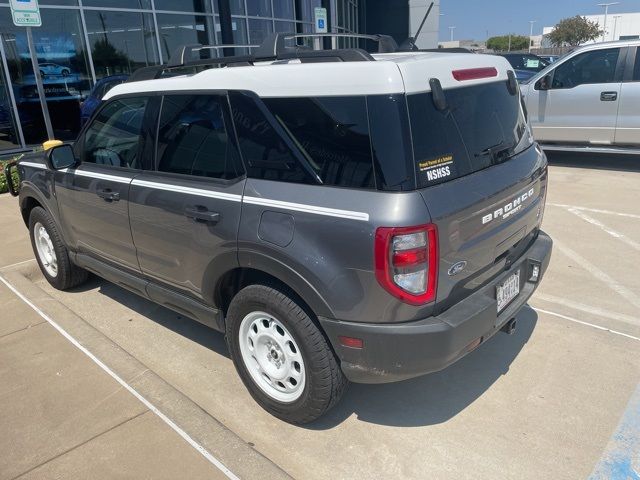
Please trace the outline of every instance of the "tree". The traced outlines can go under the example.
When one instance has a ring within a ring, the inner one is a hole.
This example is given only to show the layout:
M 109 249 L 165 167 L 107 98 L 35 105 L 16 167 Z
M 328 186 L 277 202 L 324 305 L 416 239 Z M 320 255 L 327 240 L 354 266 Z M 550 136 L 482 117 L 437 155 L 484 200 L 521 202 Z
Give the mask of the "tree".
M 552 32 L 546 35 L 547 38 L 553 46 L 561 47 L 562 46 L 576 46 L 586 42 L 594 40 L 602 35 L 603 31 L 599 28 L 599 24 L 584 17 L 578 16 L 561 20 L 554 28 Z
M 117 49 L 106 39 L 97 39 L 93 45 L 92 54 L 94 65 L 97 70 L 103 71 L 112 74 L 119 71 L 130 71 L 130 68 L 127 69 L 131 61 L 127 55 Z
M 518 35 L 507 35 L 491 37 L 487 41 L 487 48 L 496 51 L 514 51 L 528 49 L 529 47 L 529 37 Z

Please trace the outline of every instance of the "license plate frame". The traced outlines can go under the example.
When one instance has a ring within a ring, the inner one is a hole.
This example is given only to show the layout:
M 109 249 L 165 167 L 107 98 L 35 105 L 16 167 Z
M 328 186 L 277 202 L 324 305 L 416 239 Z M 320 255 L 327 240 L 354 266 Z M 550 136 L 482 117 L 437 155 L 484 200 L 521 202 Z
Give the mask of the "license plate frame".
M 507 308 L 520 294 L 520 275 L 521 271 L 517 270 L 502 281 L 500 284 L 496 285 L 496 290 L 497 312 L 499 314 Z

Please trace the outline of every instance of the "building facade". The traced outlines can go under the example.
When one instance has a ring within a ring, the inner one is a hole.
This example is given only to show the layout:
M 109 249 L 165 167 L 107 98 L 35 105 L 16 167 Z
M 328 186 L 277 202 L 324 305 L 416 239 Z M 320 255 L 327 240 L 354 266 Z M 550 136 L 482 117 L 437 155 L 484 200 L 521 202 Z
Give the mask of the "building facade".
M 74 140 L 81 126 L 81 106 L 95 85 L 99 91 L 106 77 L 123 80 L 138 68 L 166 63 L 175 49 L 184 44 L 222 45 L 258 45 L 271 32 L 314 32 L 314 8 L 326 7 L 330 31 L 352 33 L 389 33 L 400 43 L 415 30 L 431 2 L 416 0 L 391 0 L 383 2 L 368 0 L 39 0 L 42 26 L 33 29 L 34 45 L 55 138 L 63 140 Z M 47 136 L 25 29 L 13 25 L 7 0 L 0 0 L 0 154 L 42 143 Z M 433 48 L 437 46 L 438 6 L 423 30 L 420 46 Z M 237 47 L 223 51 L 213 50 L 213 55 L 249 53 L 251 47 Z M 338 47 L 364 46 L 354 39 L 339 40 Z
M 175 49 L 180 45 L 198 43 L 206 45 L 222 44 L 257 45 L 271 32 L 312 32 L 314 28 L 314 8 L 327 7 L 330 29 L 340 32 L 359 32 L 362 0 L 39 0 L 43 26 L 33 29 L 34 44 L 55 137 L 64 140 L 73 140 L 81 127 L 80 106 L 96 83 L 105 77 L 118 76 L 125 78 L 138 68 L 166 63 Z M 6 152 L 42 142 L 46 137 L 44 119 L 36 86 L 25 29 L 13 25 L 8 3 L 0 1 L 0 150 Z M 238 47 L 230 53 L 242 54 L 251 49 Z M 351 40 L 340 46 L 355 46 Z

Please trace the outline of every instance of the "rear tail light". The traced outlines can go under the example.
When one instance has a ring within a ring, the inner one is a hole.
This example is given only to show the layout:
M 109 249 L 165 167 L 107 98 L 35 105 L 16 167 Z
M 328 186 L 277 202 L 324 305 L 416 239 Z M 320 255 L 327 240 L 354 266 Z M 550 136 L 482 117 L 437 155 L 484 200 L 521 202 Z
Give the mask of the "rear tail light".
M 435 300 L 436 293 L 438 260 L 437 229 L 434 224 L 412 227 L 390 228 L 382 227 L 377 229 L 375 241 L 375 259 L 376 277 L 381 286 L 390 293 L 404 302 L 414 305 L 421 305 Z
M 452 74 L 455 79 L 459 81 L 473 80 L 478 79 L 496 77 L 498 76 L 498 72 L 496 68 L 492 67 L 486 67 L 482 68 L 475 68 L 459 70 L 452 71 Z

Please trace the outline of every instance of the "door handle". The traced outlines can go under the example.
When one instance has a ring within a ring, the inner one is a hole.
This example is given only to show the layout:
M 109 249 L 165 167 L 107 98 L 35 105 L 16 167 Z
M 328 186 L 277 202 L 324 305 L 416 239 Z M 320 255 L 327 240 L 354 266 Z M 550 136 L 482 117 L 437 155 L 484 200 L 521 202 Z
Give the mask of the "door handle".
M 618 92 L 602 92 L 600 96 L 600 100 L 603 101 L 616 101 L 618 96 Z
M 185 208 L 184 213 L 185 216 L 199 222 L 214 224 L 218 223 L 220 219 L 220 214 L 216 212 L 209 211 L 206 207 L 189 207 Z
M 107 202 L 116 202 L 120 200 L 120 194 L 119 192 L 115 192 L 110 189 L 106 188 L 108 189 L 103 189 L 96 192 L 97 196 L 103 199 Z

